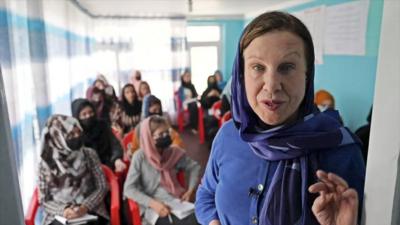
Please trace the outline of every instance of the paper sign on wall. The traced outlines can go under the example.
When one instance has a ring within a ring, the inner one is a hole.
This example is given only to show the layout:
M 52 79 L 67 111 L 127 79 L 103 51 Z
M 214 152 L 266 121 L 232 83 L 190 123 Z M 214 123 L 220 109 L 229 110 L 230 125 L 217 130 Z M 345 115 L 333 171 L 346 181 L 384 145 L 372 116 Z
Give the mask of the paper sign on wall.
M 294 13 L 294 15 L 298 18 L 306 25 L 312 36 L 314 45 L 315 59 L 315 63 L 318 64 L 322 64 L 323 62 L 324 37 L 324 30 L 325 22 L 324 24 L 325 12 L 325 6 L 321 6 L 313 8 L 312 8 L 299 12 Z
M 366 35 L 369 1 L 357 1 L 353 2 L 347 3 L 327 7 L 326 12 L 325 39 L 325 54 L 340 55 L 365 55 Z

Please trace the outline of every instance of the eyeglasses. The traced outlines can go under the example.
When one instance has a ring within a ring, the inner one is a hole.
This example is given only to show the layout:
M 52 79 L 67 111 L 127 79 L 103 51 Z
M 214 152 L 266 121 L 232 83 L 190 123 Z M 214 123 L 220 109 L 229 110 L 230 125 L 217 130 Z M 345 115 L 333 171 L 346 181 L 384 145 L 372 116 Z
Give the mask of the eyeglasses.
M 170 131 L 168 130 L 161 132 L 157 134 L 154 134 L 153 137 L 154 138 L 156 139 L 168 136 L 170 133 Z

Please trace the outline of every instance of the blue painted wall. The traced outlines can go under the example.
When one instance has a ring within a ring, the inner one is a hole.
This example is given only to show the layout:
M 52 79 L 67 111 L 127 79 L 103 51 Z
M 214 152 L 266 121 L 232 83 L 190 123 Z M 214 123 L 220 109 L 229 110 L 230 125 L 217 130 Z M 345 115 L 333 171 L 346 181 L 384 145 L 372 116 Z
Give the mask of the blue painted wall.
M 376 71 L 377 67 L 377 58 L 379 49 L 380 31 L 383 8 L 383 0 L 370 0 L 369 7 L 366 40 L 366 56 L 323 55 L 324 64 L 320 65 L 316 65 L 315 90 L 326 89 L 334 95 L 336 102 L 336 107 L 340 112 L 344 121 L 345 125 L 354 131 L 359 127 L 366 123 L 366 119 L 373 101 Z M 223 34 L 222 38 L 223 44 L 223 70 L 225 79 L 230 77 L 234 57 L 236 53 L 236 46 L 244 26 L 251 21 L 247 20 L 195 20 L 189 21 L 189 25 L 220 25 L 223 30 Z M 353 1 L 351 0 L 316 0 L 311 2 L 285 9 L 284 10 L 292 13 L 314 7 L 323 5 L 330 6 Z
M 366 123 L 366 119 L 373 101 L 377 63 L 379 49 L 379 45 L 382 15 L 383 11 L 383 0 L 370 0 L 369 7 L 366 38 L 366 55 L 362 56 L 358 56 L 324 55 L 323 61 L 323 65 L 316 65 L 315 90 L 326 89 L 334 95 L 336 103 L 336 107 L 340 112 L 344 121 L 345 125 L 354 131 L 359 127 Z M 289 12 L 294 12 L 322 5 L 329 6 L 353 1 L 347 0 L 317 0 L 312 2 L 286 9 Z
M 222 66 L 221 70 L 223 74 L 225 80 L 227 80 L 231 75 L 234 58 L 236 54 L 236 50 L 239 39 L 244 26 L 244 21 L 241 19 L 237 19 L 227 20 L 229 19 L 219 20 L 214 19 L 212 20 L 189 20 L 188 23 L 189 26 L 194 25 L 217 25 L 221 27 L 222 35 L 222 55 L 221 53 L 222 59 Z

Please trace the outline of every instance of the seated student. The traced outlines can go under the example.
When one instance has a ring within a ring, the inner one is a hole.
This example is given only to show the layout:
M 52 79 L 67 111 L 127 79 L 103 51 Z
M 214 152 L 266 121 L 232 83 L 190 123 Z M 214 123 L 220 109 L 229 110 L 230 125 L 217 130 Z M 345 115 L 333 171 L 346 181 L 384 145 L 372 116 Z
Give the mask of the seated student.
M 214 75 L 208 77 L 207 82 L 207 88 L 203 93 L 201 97 L 201 105 L 205 112 L 204 115 L 204 126 L 206 133 L 206 140 L 211 144 L 219 128 L 218 121 L 209 110 L 215 102 L 219 101 L 221 92 L 219 88 L 218 87 L 216 79 Z
M 342 119 L 338 112 L 335 108 L 335 100 L 332 94 L 325 90 L 323 90 L 321 89 L 315 93 L 314 104 L 318 107 L 319 111 L 325 113 L 325 114 L 334 118 L 337 119 L 340 123 L 342 125 L 344 124 Z
M 77 120 L 71 117 L 60 115 L 53 115 L 48 120 L 43 131 L 42 137 L 41 158 L 39 165 L 39 202 L 44 208 L 44 219 L 42 224 L 46 225 L 53 224 L 57 224 L 54 218 L 56 215 L 71 219 L 78 218 L 88 213 L 97 215 L 99 220 L 92 224 L 107 224 L 109 217 L 103 201 L 107 193 L 108 189 L 105 177 L 101 168 L 100 160 L 94 150 L 83 145 L 82 136 L 83 138 L 82 129 Z
M 215 79 L 216 77 L 217 84 L 219 89 L 222 90 L 224 89 L 227 83 L 227 82 L 223 80 L 223 78 L 222 74 L 220 70 L 216 70 L 214 73 Z
M 135 90 L 134 85 L 130 84 L 127 84 L 122 88 L 120 100 L 121 107 L 121 111 L 119 120 L 122 126 L 124 135 L 130 131 L 130 130 L 134 129 L 136 125 L 140 122 L 140 118 L 142 109 L 142 104 L 139 100 Z
M 169 219 L 173 219 L 173 224 L 178 225 L 188 225 L 197 224 L 194 213 L 180 220 L 172 214 L 169 206 L 174 200 L 179 199 L 183 201 L 187 201 L 191 200 L 199 180 L 200 167 L 199 164 L 187 156 L 183 150 L 176 146 L 172 145 L 172 141 L 169 132 L 170 128 L 167 122 L 163 117 L 157 116 L 151 116 L 140 123 L 141 129 L 140 140 L 141 138 L 141 149 L 135 152 L 132 158 L 130 167 L 124 187 L 124 196 L 135 201 L 139 204 L 143 225 L 155 225 L 171 224 Z M 184 170 L 189 176 L 187 177 L 188 185 L 188 189 L 186 189 L 179 184 L 177 178 L 177 171 Z M 151 223 L 148 219 L 152 215 L 158 217 L 155 223 Z
M 122 138 L 124 134 L 124 129 L 123 131 L 124 126 L 121 119 L 122 113 L 122 108 L 115 93 L 115 89 L 110 85 L 109 85 L 105 88 L 104 92 L 105 96 L 104 103 L 104 107 L 112 128 L 117 137 Z
M 207 110 L 211 108 L 214 103 L 220 100 L 220 97 L 221 91 L 218 86 L 217 83 L 216 79 L 214 75 L 212 75 L 207 78 L 207 87 L 205 91 L 203 93 L 201 97 L 201 104 L 203 108 Z
M 103 75 L 98 75 L 96 79 L 92 84 L 93 85 L 89 86 L 86 92 L 86 98 L 90 99 L 91 98 L 93 93 L 93 89 L 96 88 L 100 90 L 104 91 L 104 89 L 108 86 L 108 82 L 107 81 Z
M 161 102 L 158 98 L 153 95 L 149 95 L 147 103 L 143 107 L 142 106 L 143 110 L 142 114 L 144 115 L 143 119 L 145 119 L 149 117 L 149 116 L 156 115 L 163 116 L 167 121 L 170 125 L 170 123 L 168 115 L 163 114 L 163 112 Z M 136 126 L 135 130 L 135 134 L 132 139 L 132 143 L 129 150 L 129 155 L 132 155 L 135 151 L 139 149 L 140 145 L 140 123 Z M 172 140 L 172 144 L 182 148 L 184 148 L 184 144 L 182 139 L 177 131 L 176 131 L 172 128 L 170 128 L 170 133 Z
M 96 118 L 96 112 L 94 107 L 88 100 L 84 99 L 76 99 L 71 103 L 72 114 L 79 122 L 83 129 L 83 142 L 85 146 L 92 148 L 96 151 L 102 163 L 106 165 L 117 172 L 125 170 L 126 166 L 122 159 L 123 155 L 123 151 L 119 141 L 112 132 L 110 125 L 104 121 Z
M 139 70 L 135 70 L 133 71 L 132 72 L 132 73 L 130 77 L 130 83 L 135 86 L 134 87 L 137 94 L 139 92 L 139 88 L 141 81 L 142 83 L 141 77 L 142 79 L 141 72 Z
M 182 74 L 181 79 L 181 85 L 178 90 L 178 96 L 180 101 L 182 105 L 182 110 L 187 108 L 189 112 L 189 126 L 192 132 L 193 133 L 197 133 L 198 121 L 198 114 L 197 99 L 198 95 L 194 85 L 192 84 L 191 79 L 191 75 L 189 71 L 186 71 Z
M 150 94 L 151 94 L 151 90 L 149 84 L 145 81 L 141 81 L 139 85 L 139 89 L 138 96 L 140 101 L 143 101 L 144 97 Z
M 324 90 L 320 90 L 315 93 L 315 95 L 314 102 L 317 106 L 321 112 L 322 112 L 328 109 L 335 109 L 335 100 L 333 96 L 328 91 Z

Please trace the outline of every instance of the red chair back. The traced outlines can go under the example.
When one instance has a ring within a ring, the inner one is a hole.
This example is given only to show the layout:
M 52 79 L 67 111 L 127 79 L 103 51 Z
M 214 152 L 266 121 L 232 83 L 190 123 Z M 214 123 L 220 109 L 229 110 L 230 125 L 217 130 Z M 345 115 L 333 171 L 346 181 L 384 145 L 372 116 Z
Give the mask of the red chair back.
M 227 112 L 223 115 L 223 116 L 220 121 L 221 121 L 221 125 L 225 122 L 229 120 L 230 118 L 231 120 L 231 112 L 229 111 Z
M 128 145 L 131 143 L 135 133 L 135 129 L 133 129 L 125 135 L 122 141 L 123 147 L 126 152 L 128 149 Z
M 142 225 L 141 220 L 140 213 L 140 209 L 138 203 L 131 199 L 128 199 L 128 205 L 131 218 L 132 222 L 132 225 Z M 178 181 L 182 186 L 182 187 L 186 187 L 185 179 L 185 175 L 184 171 L 180 171 L 177 173 L 177 177 Z
M 110 219 L 111 225 L 120 225 L 120 198 L 119 187 L 117 178 L 114 174 L 111 169 L 104 165 L 102 165 L 102 169 L 104 173 L 108 183 L 110 187 L 111 197 L 111 202 Z M 25 224 L 28 225 L 35 225 L 35 218 L 37 211 L 39 207 L 39 192 L 37 187 L 36 187 L 33 194 L 27 213 L 25 216 Z
M 185 111 L 183 109 L 182 102 L 179 96 L 179 91 L 175 91 L 177 92 L 174 92 L 174 98 L 176 110 L 178 128 L 179 132 L 183 132 L 184 128 L 184 115 Z

